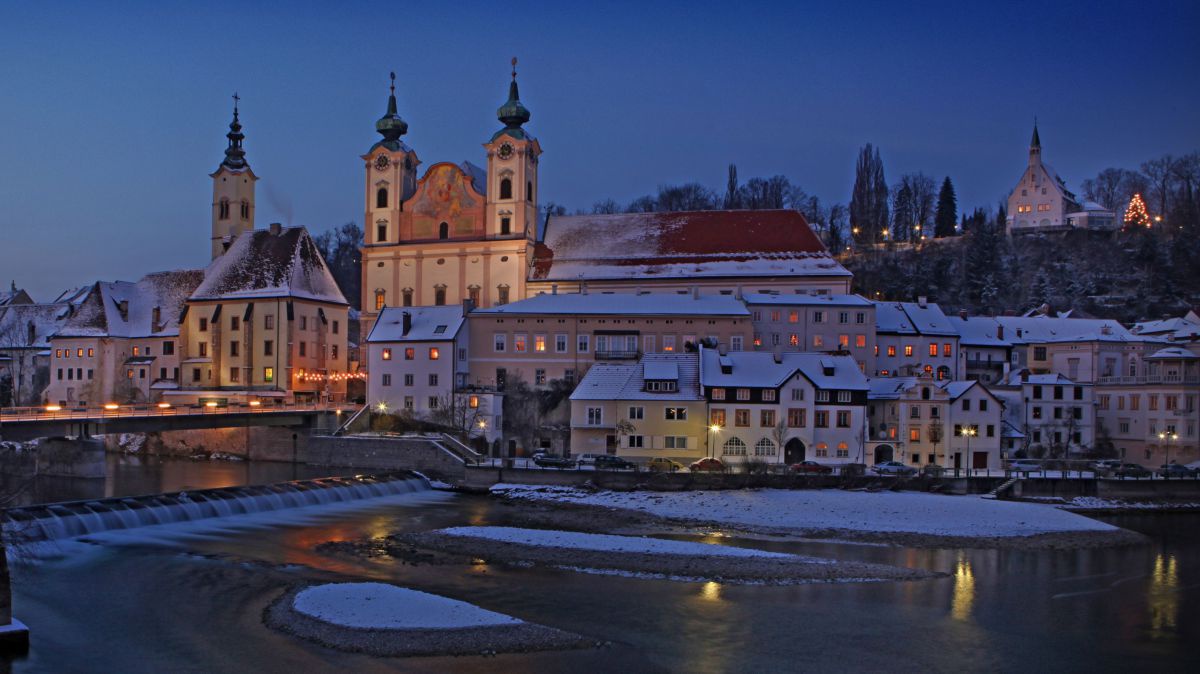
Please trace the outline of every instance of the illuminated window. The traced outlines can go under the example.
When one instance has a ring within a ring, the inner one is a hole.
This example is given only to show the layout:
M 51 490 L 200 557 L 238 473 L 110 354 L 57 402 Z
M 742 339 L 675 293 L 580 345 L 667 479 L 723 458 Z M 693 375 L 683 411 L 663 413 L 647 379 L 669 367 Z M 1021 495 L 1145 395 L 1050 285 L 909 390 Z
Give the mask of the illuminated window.
M 797 323 L 799 319 L 798 310 L 790 310 L 788 316 L 788 322 L 793 323 Z
M 475 409 L 479 407 L 479 397 L 474 395 L 469 397 L 468 403 L 470 409 Z
M 909 434 L 909 440 L 913 442 L 920 442 L 920 428 L 911 428 Z
M 789 344 L 794 347 L 798 346 L 799 342 L 798 335 L 795 333 L 791 333 L 789 336 Z
M 409 347 L 404 349 L 404 360 L 415 360 L 415 348 Z
M 93 357 L 94 355 L 94 349 L 92 348 L 88 348 L 87 351 L 87 356 L 89 357 Z
M 866 335 L 856 335 L 855 340 L 855 348 L 865 348 L 866 344 Z
M 429 360 L 436 360 L 440 359 L 440 349 L 437 347 L 429 347 Z
M 843 335 L 839 335 L 839 347 L 844 349 L 849 347 L 849 335 L 841 334 Z
M 906 345 L 904 348 L 904 353 L 907 358 L 913 356 L 913 345 Z
M 542 334 L 536 334 L 534 337 L 534 348 L 535 352 L 546 352 L 546 335 Z
M 929 343 L 929 355 L 936 357 L 938 354 L 938 348 L 936 343 Z
M 524 353 L 527 349 L 527 336 L 524 334 L 514 334 L 514 352 Z
M 386 299 L 385 291 L 380 289 L 375 291 L 375 310 L 379 311 L 383 309 L 385 305 Z
M 382 360 L 387 361 L 392 359 L 392 348 L 382 348 Z
M 813 335 L 813 348 L 819 348 L 823 347 L 823 335 Z
M 274 369 L 271 367 L 265 367 L 263 371 L 263 378 L 264 382 L 268 383 L 272 383 L 274 380 Z

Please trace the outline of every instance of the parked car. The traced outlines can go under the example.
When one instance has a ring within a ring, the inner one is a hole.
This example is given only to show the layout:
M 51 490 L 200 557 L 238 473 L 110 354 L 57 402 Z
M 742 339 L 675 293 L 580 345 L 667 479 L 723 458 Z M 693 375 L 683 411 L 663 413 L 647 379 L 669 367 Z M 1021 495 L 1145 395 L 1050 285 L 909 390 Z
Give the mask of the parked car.
M 795 473 L 812 474 L 819 474 L 823 475 L 832 473 L 832 467 L 809 460 L 805 460 L 791 465 L 790 470 Z
M 538 467 L 568 469 L 574 469 L 577 462 L 573 459 L 556 455 L 545 454 L 541 454 L 534 457 L 533 461 Z
M 1198 473 L 1184 465 L 1173 463 L 1162 465 L 1158 472 L 1162 477 L 1181 478 L 1195 477 Z
M 595 465 L 596 459 L 600 455 L 588 453 L 586 454 L 582 454 L 577 457 L 578 465 Z
M 1089 465 L 1096 473 L 1107 473 L 1115 469 L 1120 466 L 1121 461 L 1116 459 L 1108 459 L 1094 461 Z
M 916 475 L 917 469 L 897 461 L 887 461 L 879 463 L 872 467 L 872 471 L 879 475 L 908 476 Z
M 1007 467 L 1008 472 L 1021 473 L 1027 474 L 1033 472 L 1041 472 L 1043 468 L 1040 462 L 1031 460 L 1019 459 L 1010 462 Z
M 1135 478 L 1148 477 L 1152 476 L 1151 471 L 1141 465 L 1133 463 L 1121 463 L 1117 468 L 1112 471 L 1113 475 L 1119 477 L 1131 477 Z
M 593 462 L 596 469 L 616 470 L 637 469 L 635 464 L 623 458 L 612 455 L 597 455 Z
M 718 459 L 710 457 L 706 457 L 698 460 L 689 465 L 690 472 L 726 472 L 726 465 Z
M 646 468 L 652 472 L 663 472 L 672 473 L 680 471 L 685 468 L 682 464 L 664 457 L 654 457 L 647 463 Z

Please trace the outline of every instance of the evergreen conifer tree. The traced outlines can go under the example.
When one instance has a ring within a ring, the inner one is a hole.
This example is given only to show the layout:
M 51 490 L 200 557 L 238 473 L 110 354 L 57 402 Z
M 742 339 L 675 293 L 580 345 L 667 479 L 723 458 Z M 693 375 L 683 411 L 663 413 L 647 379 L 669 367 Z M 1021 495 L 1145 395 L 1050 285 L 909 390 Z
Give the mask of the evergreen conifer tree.
M 957 203 L 956 194 L 951 179 L 947 176 L 944 180 L 938 198 L 935 216 L 935 225 L 934 236 L 940 238 L 955 235 L 955 222 L 957 218 Z

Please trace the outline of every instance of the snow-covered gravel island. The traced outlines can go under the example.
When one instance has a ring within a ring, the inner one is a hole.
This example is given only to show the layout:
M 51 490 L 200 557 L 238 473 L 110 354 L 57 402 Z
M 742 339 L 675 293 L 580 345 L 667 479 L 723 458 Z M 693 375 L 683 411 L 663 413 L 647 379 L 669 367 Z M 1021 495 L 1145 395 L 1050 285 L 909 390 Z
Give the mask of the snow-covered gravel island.
M 592 492 L 574 488 L 502 484 L 492 487 L 492 494 L 519 501 L 561 504 L 639 512 L 690 527 L 733 528 L 748 532 L 936 547 L 1076 547 L 1141 542 L 1140 535 L 1049 505 L 993 500 L 976 497 L 888 491 L 874 492 L 837 490 L 780 490 L 774 489 L 668 492 Z
M 271 627 L 332 648 L 384 656 L 415 656 L 480 654 L 575 648 L 596 645 L 581 636 L 530 623 L 450 598 L 382 583 L 362 582 L 358 583 L 334 583 L 291 589 L 265 610 L 264 621 Z
M 567 531 L 494 526 L 450 528 L 401 536 L 403 540 L 421 547 L 503 563 L 539 564 L 573 571 L 661 578 L 690 582 L 714 580 L 729 583 L 777 584 L 887 580 L 916 580 L 938 575 L 924 570 L 860 562 L 840 561 L 735 546 L 637 536 L 623 536 Z

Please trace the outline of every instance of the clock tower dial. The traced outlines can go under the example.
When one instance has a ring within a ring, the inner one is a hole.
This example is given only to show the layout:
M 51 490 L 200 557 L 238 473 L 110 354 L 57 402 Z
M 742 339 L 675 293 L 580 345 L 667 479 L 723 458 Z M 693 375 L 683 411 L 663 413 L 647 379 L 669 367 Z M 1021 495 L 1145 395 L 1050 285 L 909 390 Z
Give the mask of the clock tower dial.
M 376 170 L 382 171 L 386 169 L 390 166 L 390 159 L 386 154 L 381 154 L 375 159 L 374 164 Z
M 505 142 L 499 147 L 498 154 L 501 159 L 508 159 L 512 157 L 514 153 L 514 149 L 511 143 Z

